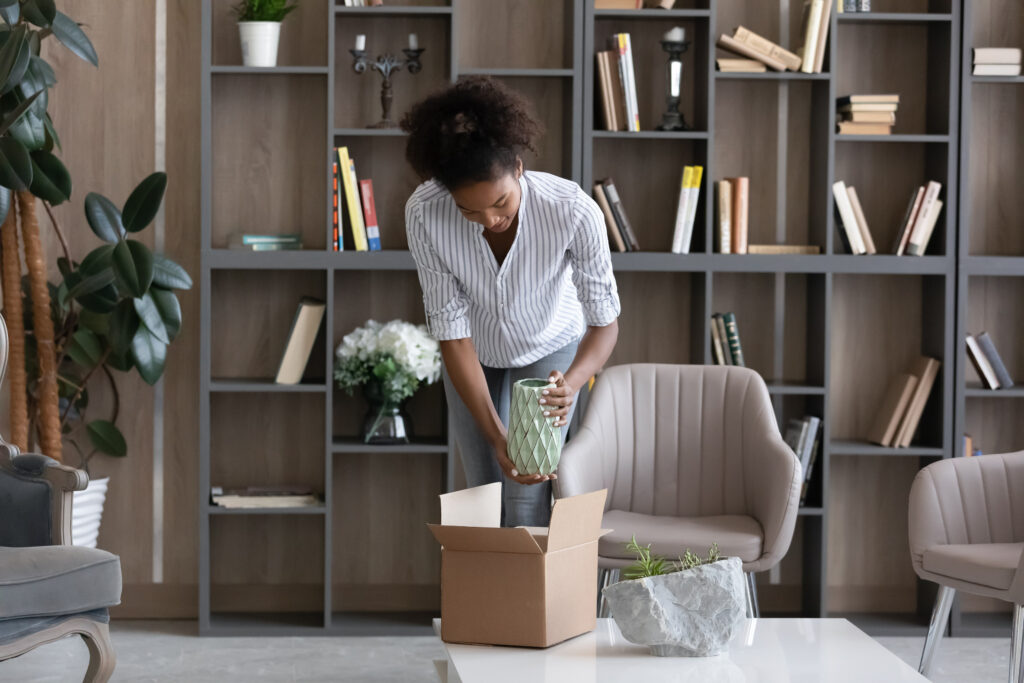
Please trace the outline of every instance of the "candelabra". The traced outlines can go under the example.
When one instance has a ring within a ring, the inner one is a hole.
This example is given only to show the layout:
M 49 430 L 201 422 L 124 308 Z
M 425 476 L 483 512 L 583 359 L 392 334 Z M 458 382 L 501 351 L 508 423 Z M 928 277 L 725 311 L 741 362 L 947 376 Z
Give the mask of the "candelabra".
M 666 84 L 666 105 L 667 109 L 662 118 L 662 122 L 657 126 L 657 130 L 670 131 L 690 130 L 690 128 L 679 109 L 683 66 L 682 61 L 682 55 L 690 45 L 690 41 L 686 41 L 684 29 L 677 27 L 666 33 L 660 42 L 663 50 L 669 53 Z
M 393 99 L 393 92 L 391 78 L 392 73 L 399 71 L 404 68 L 411 74 L 416 75 L 421 69 L 420 55 L 425 51 L 417 46 L 415 34 L 411 34 L 409 47 L 402 50 L 405 55 L 405 60 L 390 54 L 379 55 L 373 63 L 368 60 L 365 48 L 365 36 L 357 36 L 356 48 L 348 51 L 354 56 L 353 69 L 357 74 L 364 74 L 369 67 L 378 72 L 383 78 L 381 93 L 382 119 L 376 123 L 366 126 L 370 128 L 394 128 L 399 125 L 391 119 L 391 110 Z

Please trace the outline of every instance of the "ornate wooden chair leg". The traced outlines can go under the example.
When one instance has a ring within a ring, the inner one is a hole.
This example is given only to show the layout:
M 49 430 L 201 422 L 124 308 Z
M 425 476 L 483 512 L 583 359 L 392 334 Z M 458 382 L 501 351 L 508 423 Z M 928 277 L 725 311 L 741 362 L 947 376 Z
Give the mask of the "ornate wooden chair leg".
M 81 635 L 89 651 L 90 657 L 88 668 L 83 683 L 106 683 L 111 676 L 116 665 L 116 656 L 110 640 L 108 623 L 90 622 L 89 626 L 82 628 Z

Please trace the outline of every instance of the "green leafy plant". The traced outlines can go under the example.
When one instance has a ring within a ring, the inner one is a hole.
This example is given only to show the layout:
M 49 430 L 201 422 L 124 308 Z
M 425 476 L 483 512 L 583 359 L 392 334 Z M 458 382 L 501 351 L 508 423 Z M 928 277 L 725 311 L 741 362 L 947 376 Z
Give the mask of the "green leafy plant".
M 699 566 L 713 563 L 722 559 L 717 542 L 713 544 L 709 549 L 707 557 L 703 558 L 692 552 L 687 548 L 677 562 L 669 563 L 665 559 L 652 555 L 649 544 L 645 546 L 640 546 L 634 535 L 626 545 L 626 549 L 637 556 L 636 561 L 623 570 L 623 577 L 628 580 L 663 575 L 695 568 Z
M 259 21 L 281 22 L 291 12 L 297 9 L 298 4 L 289 4 L 291 0 L 240 0 L 233 10 L 238 22 Z

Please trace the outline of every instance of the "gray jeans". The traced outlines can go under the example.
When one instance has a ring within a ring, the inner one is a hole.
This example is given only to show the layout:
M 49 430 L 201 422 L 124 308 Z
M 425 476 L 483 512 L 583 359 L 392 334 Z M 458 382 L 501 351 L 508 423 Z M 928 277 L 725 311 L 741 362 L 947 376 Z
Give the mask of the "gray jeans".
M 495 457 L 494 452 L 470 412 L 457 393 L 445 368 L 443 378 L 452 427 L 469 487 L 503 481 L 503 525 L 508 527 L 523 526 L 547 526 L 550 518 L 551 504 L 551 481 L 532 485 L 523 485 L 505 477 Z M 578 342 L 574 342 L 530 365 L 520 368 L 493 368 L 482 366 L 491 399 L 503 424 L 508 426 L 511 384 L 525 378 L 547 378 L 552 370 L 567 371 L 575 356 Z M 568 426 L 561 428 L 563 441 Z M 571 420 L 574 402 L 566 421 Z

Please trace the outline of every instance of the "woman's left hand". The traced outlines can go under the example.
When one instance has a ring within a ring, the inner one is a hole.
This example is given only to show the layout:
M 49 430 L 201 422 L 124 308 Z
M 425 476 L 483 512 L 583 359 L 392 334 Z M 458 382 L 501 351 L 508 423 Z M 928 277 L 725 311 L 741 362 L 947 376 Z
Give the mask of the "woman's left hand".
M 556 370 L 549 373 L 548 381 L 556 385 L 554 388 L 545 389 L 542 393 L 542 398 L 538 400 L 544 408 L 544 416 L 556 418 L 555 426 L 561 427 L 567 424 L 567 417 L 577 391 L 567 382 L 562 372 Z

